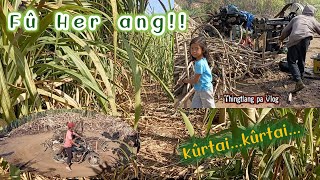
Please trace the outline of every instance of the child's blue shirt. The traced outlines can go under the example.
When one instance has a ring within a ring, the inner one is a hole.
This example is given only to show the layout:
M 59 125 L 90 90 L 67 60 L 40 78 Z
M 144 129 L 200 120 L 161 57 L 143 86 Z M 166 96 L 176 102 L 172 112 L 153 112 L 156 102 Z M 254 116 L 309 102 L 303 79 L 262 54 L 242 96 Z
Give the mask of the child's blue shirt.
M 212 89 L 213 88 L 212 81 L 212 76 L 210 68 L 207 61 L 205 57 L 203 57 L 203 58 L 197 61 L 195 61 L 195 74 L 199 74 L 201 75 L 199 80 L 198 83 L 195 84 L 194 87 L 196 91 L 207 91 Z

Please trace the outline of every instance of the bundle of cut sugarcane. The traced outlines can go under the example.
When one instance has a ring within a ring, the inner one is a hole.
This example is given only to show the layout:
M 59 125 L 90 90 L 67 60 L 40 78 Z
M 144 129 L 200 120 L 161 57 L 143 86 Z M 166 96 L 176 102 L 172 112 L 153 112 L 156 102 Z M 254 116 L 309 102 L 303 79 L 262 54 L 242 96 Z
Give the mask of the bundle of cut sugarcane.
M 191 27 L 187 33 L 175 33 L 175 54 L 174 81 L 176 84 L 174 87 L 174 93 L 177 97 L 180 94 L 186 94 L 177 104 L 182 104 L 187 98 L 192 94 L 191 87 L 185 87 L 189 85 L 178 85 L 177 82 L 181 79 L 192 76 L 193 71 L 193 65 L 190 61 L 189 44 L 192 38 L 199 36 L 205 36 L 212 61 L 208 63 L 213 65 L 218 73 L 218 77 L 219 85 L 215 91 L 218 98 L 225 93 L 231 93 L 236 94 L 241 91 L 236 89 L 236 81 L 243 79 L 247 75 L 252 75 L 254 71 L 265 69 L 277 62 L 272 58 L 267 58 L 260 53 L 255 52 L 239 43 L 225 40 L 217 29 L 209 24 L 199 25 L 196 27 Z M 213 38 L 207 35 L 206 30 L 208 30 L 208 26 L 216 34 Z

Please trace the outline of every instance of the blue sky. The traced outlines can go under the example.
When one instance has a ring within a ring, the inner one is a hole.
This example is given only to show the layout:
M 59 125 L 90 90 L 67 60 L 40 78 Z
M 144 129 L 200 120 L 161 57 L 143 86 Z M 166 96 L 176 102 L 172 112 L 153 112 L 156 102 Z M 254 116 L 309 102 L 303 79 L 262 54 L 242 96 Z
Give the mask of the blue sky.
M 151 5 L 148 5 L 147 12 L 149 13 L 153 12 L 151 11 L 154 10 L 154 13 L 164 13 L 164 11 L 161 5 L 158 0 L 149 0 L 149 4 Z M 161 0 L 166 7 L 167 10 L 169 10 L 169 1 L 170 1 L 170 4 L 173 9 L 174 1 L 175 0 L 165 0 Z

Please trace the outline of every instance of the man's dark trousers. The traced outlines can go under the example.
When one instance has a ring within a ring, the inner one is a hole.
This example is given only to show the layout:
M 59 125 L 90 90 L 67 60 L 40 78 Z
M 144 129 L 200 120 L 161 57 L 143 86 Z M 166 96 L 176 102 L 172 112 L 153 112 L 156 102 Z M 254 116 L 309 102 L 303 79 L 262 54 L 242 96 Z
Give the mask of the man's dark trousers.
M 72 155 L 72 147 L 67 147 L 69 148 L 65 148 L 68 158 L 67 159 L 67 163 L 70 167 L 71 163 L 71 159 L 73 158 Z
M 301 81 L 301 76 L 303 76 L 304 72 L 305 63 L 306 53 L 310 44 L 310 42 L 312 39 L 312 37 L 308 37 L 304 39 L 303 39 L 297 44 L 288 48 L 287 59 L 289 68 L 294 80 L 297 81 L 295 82 Z

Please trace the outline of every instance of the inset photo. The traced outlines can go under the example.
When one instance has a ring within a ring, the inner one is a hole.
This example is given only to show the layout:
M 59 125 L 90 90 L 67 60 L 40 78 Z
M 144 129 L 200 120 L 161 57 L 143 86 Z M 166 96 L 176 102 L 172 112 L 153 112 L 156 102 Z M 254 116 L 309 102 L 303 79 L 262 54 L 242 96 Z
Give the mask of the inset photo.
M 164 147 L 175 147 L 172 141 L 161 148 L 157 146 L 161 140 L 167 141 L 168 137 L 173 135 L 168 133 L 162 137 L 162 131 L 156 129 L 162 125 L 171 125 L 180 118 L 177 114 L 173 119 L 173 96 L 170 89 L 173 79 L 173 29 L 169 30 L 164 19 L 173 9 L 174 0 L 149 1 L 145 0 L 87 0 L 53 1 L 8 0 L 0 2 L 0 145 L 0 180 L 15 179 L 29 180 L 66 179 L 153 179 L 156 169 L 161 177 L 163 172 L 159 165 L 168 164 L 166 158 L 153 159 L 149 157 L 168 152 Z M 168 120 L 159 122 L 158 118 Z M 150 155 L 150 146 L 154 155 Z M 175 156 L 162 155 L 170 158 Z M 173 129 L 175 133 L 177 125 Z
M 189 13 L 189 27 L 186 33 L 175 33 L 174 66 L 174 81 L 173 92 L 175 96 L 175 107 L 188 108 L 232 108 L 255 107 L 319 107 L 320 77 L 320 49 L 318 45 L 320 41 L 320 25 L 319 21 L 320 15 L 314 6 L 310 3 L 280 3 L 270 2 L 267 6 L 260 1 L 249 2 L 223 1 L 181 1 L 177 0 L 175 6 L 176 10 L 183 10 Z

